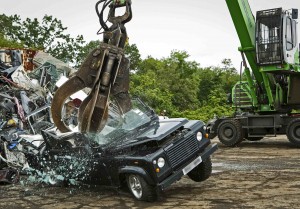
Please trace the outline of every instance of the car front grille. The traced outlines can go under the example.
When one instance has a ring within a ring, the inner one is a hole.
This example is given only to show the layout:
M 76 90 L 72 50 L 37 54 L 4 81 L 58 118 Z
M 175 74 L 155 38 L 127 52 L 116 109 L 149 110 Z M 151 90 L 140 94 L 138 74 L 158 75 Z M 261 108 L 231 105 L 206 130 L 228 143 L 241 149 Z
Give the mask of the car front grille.
M 198 147 L 197 140 L 195 135 L 193 135 L 172 146 L 169 149 L 165 150 L 169 159 L 169 163 L 170 162 L 173 169 L 175 169 L 179 166 L 185 161 L 189 159 L 192 155 L 198 151 Z

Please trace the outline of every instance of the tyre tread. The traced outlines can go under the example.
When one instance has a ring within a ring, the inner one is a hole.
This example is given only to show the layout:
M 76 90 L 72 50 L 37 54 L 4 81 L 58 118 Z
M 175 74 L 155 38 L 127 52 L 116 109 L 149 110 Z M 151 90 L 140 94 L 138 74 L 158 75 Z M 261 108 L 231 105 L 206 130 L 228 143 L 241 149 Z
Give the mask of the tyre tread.
M 233 147 L 237 145 L 242 141 L 243 141 L 244 136 L 241 124 L 239 120 L 233 119 L 226 119 L 219 124 L 218 129 L 218 137 L 221 143 L 225 145 L 226 146 Z M 224 137 L 221 132 L 220 128 L 226 124 L 226 123 L 232 125 L 236 129 L 236 133 L 234 138 L 231 140 L 226 140 L 222 137 Z

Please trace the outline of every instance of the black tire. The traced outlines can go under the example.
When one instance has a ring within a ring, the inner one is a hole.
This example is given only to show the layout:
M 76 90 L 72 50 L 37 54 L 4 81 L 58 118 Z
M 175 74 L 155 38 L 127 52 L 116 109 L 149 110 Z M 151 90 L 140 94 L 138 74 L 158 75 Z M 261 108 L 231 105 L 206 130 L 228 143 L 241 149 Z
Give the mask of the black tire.
M 247 139 L 249 141 L 258 141 L 264 138 L 265 137 L 245 137 L 245 139 Z
M 128 174 L 126 177 L 127 184 L 129 189 L 132 194 L 137 200 L 144 201 L 152 202 L 156 201 L 158 197 L 158 193 L 155 187 L 148 184 L 144 179 L 144 178 L 139 175 L 135 174 Z
M 211 175 L 212 171 L 212 167 L 211 158 L 209 157 L 197 166 L 191 171 L 187 174 L 189 177 L 191 179 L 196 182 L 200 182 L 205 180 L 209 178 Z
M 295 119 L 291 121 L 290 122 L 287 127 L 286 134 L 290 142 L 297 146 L 298 147 L 300 147 L 300 119 L 298 118 L 296 119 Z
M 218 137 L 221 143 L 225 145 L 226 146 L 232 147 L 237 145 L 238 144 L 243 140 L 244 136 L 240 122 L 237 120 L 232 119 L 228 119 L 221 122 L 218 127 Z

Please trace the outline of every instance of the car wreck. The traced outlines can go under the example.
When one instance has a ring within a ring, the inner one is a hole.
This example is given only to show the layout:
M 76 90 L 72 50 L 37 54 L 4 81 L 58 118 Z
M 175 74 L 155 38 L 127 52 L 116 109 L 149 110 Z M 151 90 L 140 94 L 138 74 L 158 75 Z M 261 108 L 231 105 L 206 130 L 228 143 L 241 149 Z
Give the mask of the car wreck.
M 52 177 L 54 182 L 62 180 L 67 181 L 71 179 L 91 184 L 95 184 L 119 187 L 127 184 L 129 189 L 135 198 L 139 200 L 154 201 L 157 199 L 159 192 L 165 189 L 175 182 L 181 179 L 182 176 L 187 174 L 191 179 L 197 182 L 206 180 L 211 174 L 212 168 L 210 155 L 217 149 L 216 144 L 211 144 L 209 140 L 205 137 L 206 132 L 204 123 L 200 121 L 190 121 L 184 118 L 159 120 L 154 111 L 137 98 L 132 100 L 133 108 L 121 117 L 117 112 L 115 107 L 110 106 L 110 111 L 108 123 L 100 133 L 95 134 L 68 133 L 60 135 L 54 130 L 41 131 L 45 142 L 45 149 L 39 155 L 29 154 L 28 157 L 30 165 L 38 170 L 51 169 L 58 178 Z

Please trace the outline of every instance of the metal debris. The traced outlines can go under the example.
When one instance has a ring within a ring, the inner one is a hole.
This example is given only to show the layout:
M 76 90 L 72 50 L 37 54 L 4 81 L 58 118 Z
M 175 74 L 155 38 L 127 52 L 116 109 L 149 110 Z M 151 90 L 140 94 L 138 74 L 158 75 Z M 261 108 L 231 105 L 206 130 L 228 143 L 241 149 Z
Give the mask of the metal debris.
M 6 183 L 13 184 L 18 182 L 19 180 L 19 171 L 15 169 L 10 168 L 6 168 L 8 169 L 0 170 L 0 183 Z
M 19 172 L 30 173 L 27 161 L 28 156 L 40 154 L 45 148 L 45 142 L 41 132 L 54 127 L 51 117 L 50 110 L 53 91 L 57 88 L 55 84 L 61 77 L 65 78 L 76 71 L 64 63 L 43 52 L 39 52 L 32 50 L 4 49 L 0 49 L 0 143 L 0 182 L 11 183 L 17 183 L 19 180 Z M 63 181 L 64 177 L 58 174 L 54 179 L 43 174 L 43 182 Z M 72 107 L 74 112 L 75 105 L 72 106 L 72 99 L 68 102 Z M 77 97 L 73 97 L 76 103 Z M 76 120 L 71 123 L 76 124 Z

